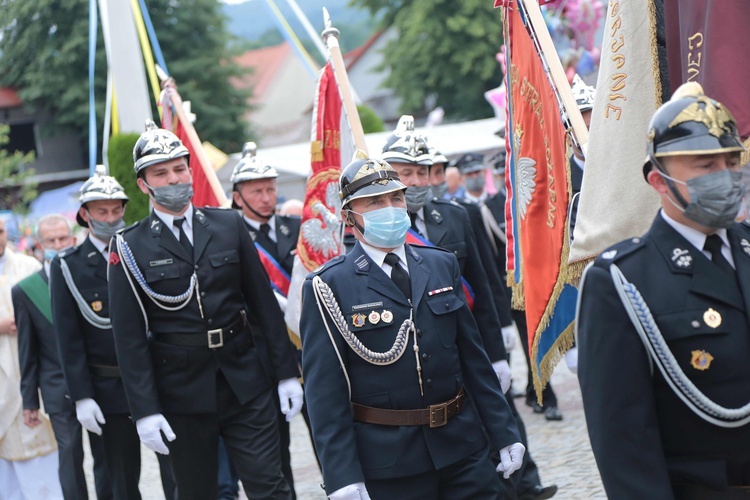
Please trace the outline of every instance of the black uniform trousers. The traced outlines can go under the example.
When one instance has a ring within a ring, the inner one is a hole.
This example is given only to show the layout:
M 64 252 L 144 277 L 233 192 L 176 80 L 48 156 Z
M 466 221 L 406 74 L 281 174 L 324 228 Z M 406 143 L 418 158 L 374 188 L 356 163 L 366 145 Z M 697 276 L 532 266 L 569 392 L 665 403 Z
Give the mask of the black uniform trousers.
M 82 427 L 76 417 L 75 411 L 59 412 L 49 414 L 50 420 L 58 447 L 59 465 L 59 478 L 65 500 L 79 500 L 88 498 L 86 481 L 83 469 L 84 454 L 82 440 Z M 90 448 L 93 457 L 96 494 L 98 499 L 113 499 L 112 484 L 108 475 L 107 465 L 102 440 L 97 434 L 89 433 Z
M 126 414 L 105 414 L 106 423 L 101 425 L 103 431 L 101 438 L 115 499 L 140 500 L 141 496 L 138 487 L 140 476 L 141 462 L 140 443 L 135 425 Z
M 422 500 L 426 499 L 445 500 L 488 500 L 502 499 L 501 486 L 492 461 L 488 460 L 489 448 L 485 448 L 456 463 L 444 468 L 402 478 L 391 478 L 380 480 L 370 480 L 366 481 L 366 487 L 372 500 Z
M 222 437 L 232 462 L 237 471 L 249 499 L 291 499 L 290 490 L 281 472 L 278 427 L 274 402 L 276 391 L 269 389 L 245 404 L 240 404 L 222 373 L 217 371 L 217 413 L 203 414 L 184 414 L 164 413 L 177 438 L 169 444 L 171 465 L 176 483 L 178 500 L 218 498 L 218 436 Z

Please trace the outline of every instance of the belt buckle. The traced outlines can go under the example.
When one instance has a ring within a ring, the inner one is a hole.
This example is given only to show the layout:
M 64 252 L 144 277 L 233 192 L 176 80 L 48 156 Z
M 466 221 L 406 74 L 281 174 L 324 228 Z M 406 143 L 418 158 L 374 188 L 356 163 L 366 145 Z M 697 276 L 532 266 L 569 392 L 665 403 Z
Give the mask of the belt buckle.
M 428 407 L 430 419 L 429 426 L 430 428 L 434 428 L 441 427 L 447 424 L 448 418 L 448 405 L 445 403 L 439 403 L 441 404 L 429 405 Z
M 223 338 L 223 329 L 219 328 L 221 329 L 208 330 L 207 333 L 208 347 L 211 349 L 222 347 L 224 345 Z M 215 337 L 219 340 L 214 341 Z

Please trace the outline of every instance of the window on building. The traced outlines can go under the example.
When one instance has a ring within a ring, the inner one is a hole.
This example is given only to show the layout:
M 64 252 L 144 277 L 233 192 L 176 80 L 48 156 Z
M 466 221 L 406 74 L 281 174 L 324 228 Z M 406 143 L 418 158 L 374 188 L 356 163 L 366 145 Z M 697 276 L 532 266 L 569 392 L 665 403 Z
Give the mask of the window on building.
M 19 151 L 25 153 L 34 152 L 37 157 L 39 152 L 37 146 L 35 125 L 33 122 L 27 123 L 10 124 L 9 142 L 5 149 L 11 152 Z

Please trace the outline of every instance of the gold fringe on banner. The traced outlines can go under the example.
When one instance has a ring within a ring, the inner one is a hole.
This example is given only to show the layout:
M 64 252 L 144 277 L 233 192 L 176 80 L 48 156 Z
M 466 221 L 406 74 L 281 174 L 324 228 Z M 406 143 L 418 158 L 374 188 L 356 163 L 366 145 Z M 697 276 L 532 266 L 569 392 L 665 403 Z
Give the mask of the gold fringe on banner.
M 566 221 L 563 237 L 563 242 L 558 277 L 545 310 L 535 332 L 531 356 L 534 387 L 538 402 L 543 405 L 542 392 L 549 380 L 555 367 L 562 358 L 567 350 L 571 348 L 574 342 L 573 330 L 574 324 L 573 322 L 560 334 L 540 363 L 539 370 L 536 369 L 536 361 L 538 354 L 538 347 L 541 335 L 547 328 L 563 289 L 570 281 L 570 270 L 567 264 L 570 250 L 570 243 L 569 226 Z M 570 196 L 570 166 L 566 161 L 566 169 L 568 184 L 568 193 Z

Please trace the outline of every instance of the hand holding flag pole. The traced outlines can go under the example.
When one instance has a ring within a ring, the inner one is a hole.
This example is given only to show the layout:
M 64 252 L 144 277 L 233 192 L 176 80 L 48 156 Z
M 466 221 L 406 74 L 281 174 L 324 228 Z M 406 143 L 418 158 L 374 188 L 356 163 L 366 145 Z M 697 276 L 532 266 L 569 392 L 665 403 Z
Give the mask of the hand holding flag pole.
M 230 203 L 224 191 L 213 167 L 191 122 L 186 115 L 181 97 L 177 91 L 174 79 L 168 76 L 160 66 L 156 63 L 155 67 L 163 88 L 172 104 L 179 121 L 187 135 L 191 148 L 195 153 L 207 181 L 220 207 L 228 207 Z

